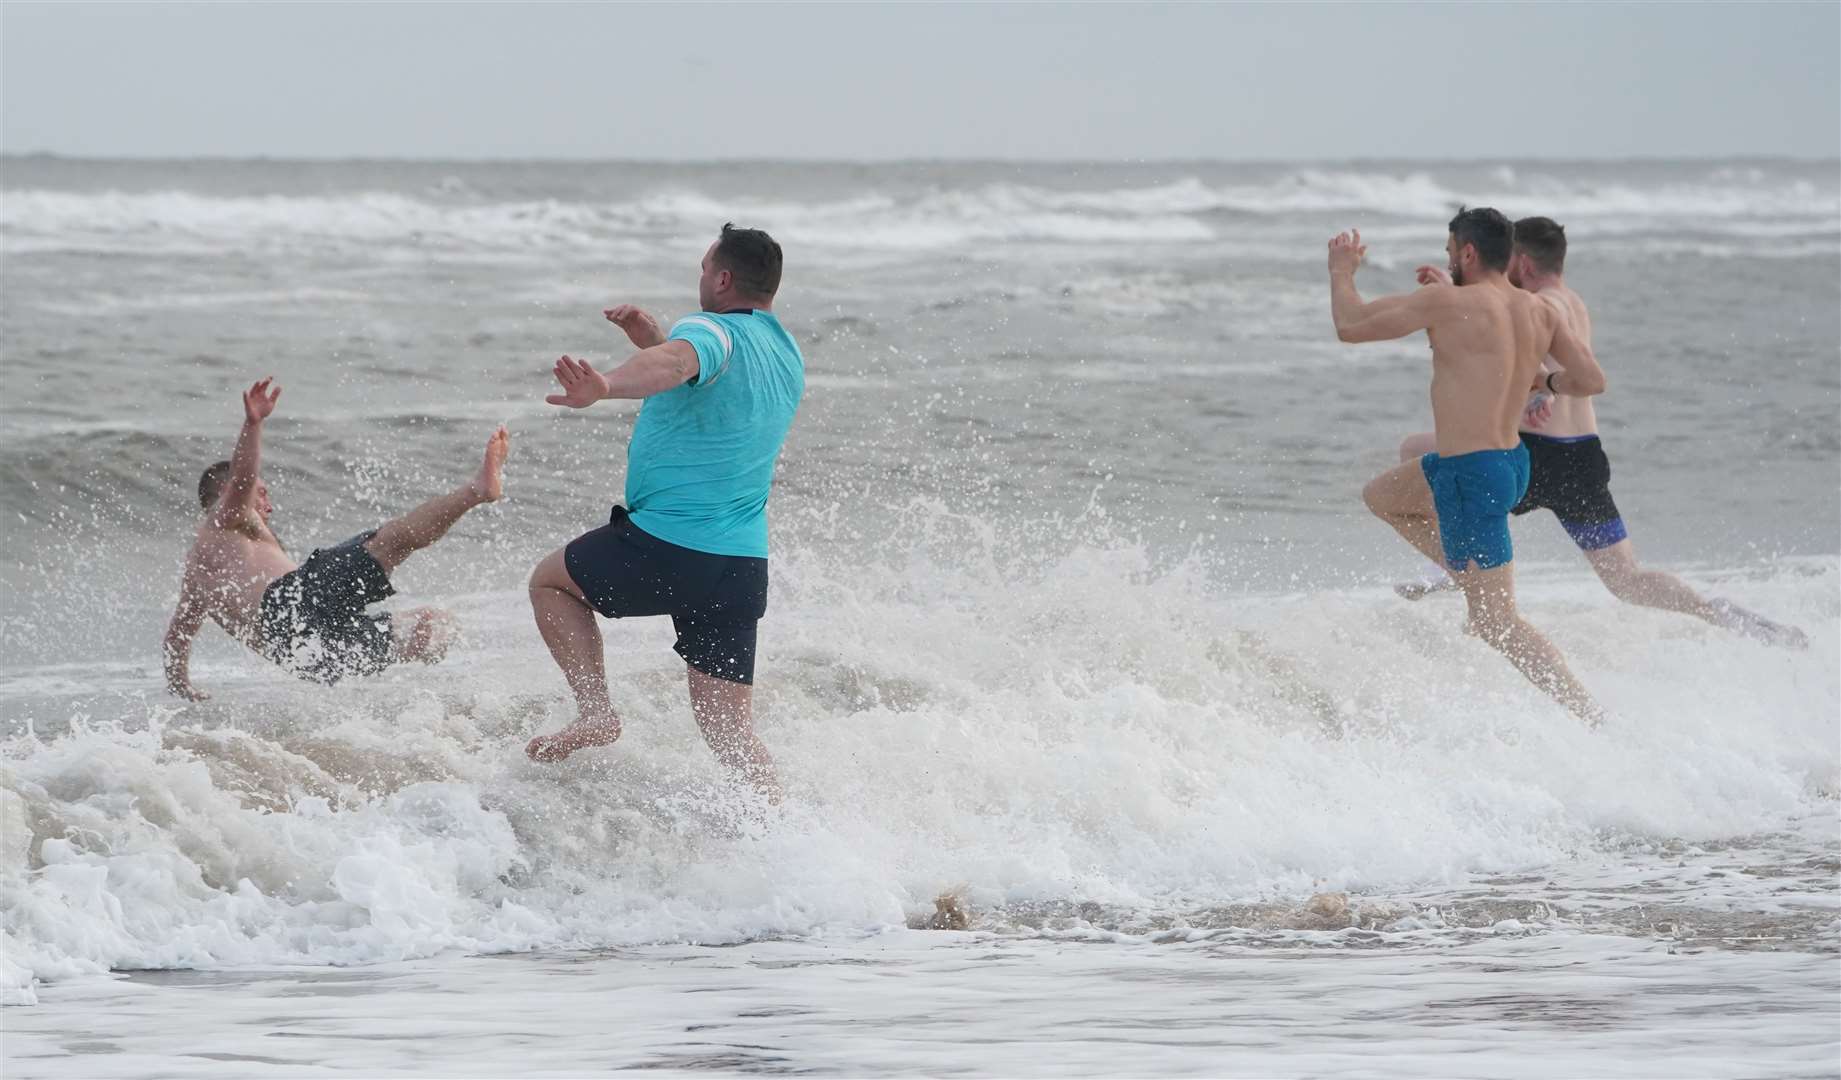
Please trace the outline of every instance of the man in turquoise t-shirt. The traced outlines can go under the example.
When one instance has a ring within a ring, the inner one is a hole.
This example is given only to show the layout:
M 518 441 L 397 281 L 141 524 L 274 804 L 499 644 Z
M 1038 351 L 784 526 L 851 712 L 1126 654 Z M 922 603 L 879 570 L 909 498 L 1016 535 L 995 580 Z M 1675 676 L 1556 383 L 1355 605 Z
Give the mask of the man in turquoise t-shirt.
M 716 757 L 773 799 L 780 797 L 772 758 L 753 731 L 751 706 L 757 622 L 765 612 L 768 577 L 766 509 L 775 463 L 804 391 L 804 362 L 798 347 L 770 309 L 781 278 L 782 250 L 764 231 L 726 226 L 702 259 L 698 313 L 681 319 L 664 335 L 651 315 L 626 304 L 604 312 L 641 351 L 605 375 L 565 354 L 553 370 L 564 391 L 546 400 L 579 409 L 606 398 L 644 398 L 628 448 L 626 506 L 615 506 L 609 524 L 578 537 L 540 562 L 529 583 L 539 630 L 575 694 L 580 714 L 566 729 L 533 739 L 526 750 L 535 760 L 556 761 L 583 747 L 612 743 L 621 729 L 609 697 L 596 612 L 610 618 L 671 614 L 678 636 L 676 651 L 686 660 L 693 713 Z

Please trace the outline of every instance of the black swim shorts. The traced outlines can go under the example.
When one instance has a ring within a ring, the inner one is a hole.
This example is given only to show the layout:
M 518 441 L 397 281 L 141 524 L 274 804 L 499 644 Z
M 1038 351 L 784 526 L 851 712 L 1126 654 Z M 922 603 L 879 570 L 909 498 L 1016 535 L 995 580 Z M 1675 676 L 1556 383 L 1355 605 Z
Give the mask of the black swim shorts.
M 1578 546 L 1587 551 L 1606 548 L 1626 538 L 1628 533 L 1609 490 L 1610 467 L 1598 436 L 1551 437 L 1523 432 L 1521 436 L 1530 453 L 1530 481 L 1526 494 L 1510 513 L 1519 515 L 1543 508 L 1552 510 Z
M 302 565 L 272 582 L 262 597 L 260 613 L 261 642 L 266 656 L 306 679 L 331 684 L 348 675 L 369 675 L 382 670 L 394 660 L 390 615 L 366 612 L 367 606 L 392 596 L 395 591 L 382 565 L 363 546 L 376 533 L 374 529 L 331 548 L 315 549 Z
M 768 583 L 767 559 L 712 554 L 681 547 L 650 535 L 631 523 L 624 507 L 615 506 L 608 524 L 572 540 L 565 548 L 565 568 L 596 611 L 608 618 L 671 615 L 678 637 L 674 650 L 691 666 L 709 676 L 744 684 L 753 682 L 758 621 L 766 612 Z

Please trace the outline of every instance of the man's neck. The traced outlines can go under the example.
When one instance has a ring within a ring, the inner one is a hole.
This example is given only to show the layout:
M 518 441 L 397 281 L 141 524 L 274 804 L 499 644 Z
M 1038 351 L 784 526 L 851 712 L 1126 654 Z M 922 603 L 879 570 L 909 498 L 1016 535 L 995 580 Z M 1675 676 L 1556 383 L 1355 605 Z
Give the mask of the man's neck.
M 727 297 L 718 299 L 716 303 L 707 310 L 711 313 L 720 314 L 757 311 L 772 312 L 772 299 L 762 300 L 743 297 Z
M 1554 289 L 1566 289 L 1562 274 L 1542 274 L 1530 276 L 1524 279 L 1523 287 L 1528 291 L 1538 293 Z

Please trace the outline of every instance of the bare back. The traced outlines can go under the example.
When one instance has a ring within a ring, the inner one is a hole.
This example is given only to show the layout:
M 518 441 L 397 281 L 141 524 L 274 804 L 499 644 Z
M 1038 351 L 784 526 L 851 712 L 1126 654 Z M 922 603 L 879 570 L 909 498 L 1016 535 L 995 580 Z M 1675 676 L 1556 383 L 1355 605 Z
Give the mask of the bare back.
M 232 525 L 219 525 L 209 513 L 199 526 L 186 560 L 182 588 L 181 608 L 191 604 L 201 614 L 209 617 L 233 637 L 250 645 L 256 641 L 262 595 L 273 581 L 297 567 L 266 524 L 254 513 L 245 513 Z
M 1442 294 L 1432 312 L 1427 332 L 1434 350 L 1431 396 L 1439 455 L 1447 457 L 1483 450 L 1511 449 L 1520 442 L 1518 427 L 1529 391 L 1552 344 L 1559 313 L 1551 304 L 1510 285 L 1505 278 L 1495 278 L 1469 286 L 1439 286 Z
M 1553 437 L 1570 437 L 1597 434 L 1597 428 L 1594 404 L 1592 397 L 1557 395 L 1553 399 L 1551 416 L 1538 428 L 1522 427 L 1526 431 Z M 1565 321 L 1574 336 L 1589 348 L 1592 344 L 1592 323 L 1589 311 L 1581 296 L 1558 281 L 1543 286 L 1532 293 L 1551 306 Z M 1548 362 L 1543 365 L 1545 370 L 1558 370 L 1558 365 Z

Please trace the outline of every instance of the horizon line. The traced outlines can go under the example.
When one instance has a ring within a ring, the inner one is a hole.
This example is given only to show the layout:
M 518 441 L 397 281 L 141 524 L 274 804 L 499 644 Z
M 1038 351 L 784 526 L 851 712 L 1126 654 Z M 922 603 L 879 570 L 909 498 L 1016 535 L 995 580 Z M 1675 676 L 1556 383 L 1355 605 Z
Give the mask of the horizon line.
M 698 158 L 531 156 L 424 156 L 224 154 L 178 155 L 149 154 L 101 155 L 39 150 L 25 151 L 0 150 L 0 161 L 50 160 L 80 163 L 369 164 L 480 165 L 612 165 L 649 166 L 796 165 L 829 166 L 997 165 L 1002 166 L 1299 165 L 1390 163 L 1433 164 L 1496 164 L 1524 162 L 1567 164 L 1762 163 L 1841 164 L 1841 157 L 1789 153 L 1584 155 L 1580 156 L 1398 156 L 1200 157 L 1194 156 L 1102 158 L 936 156 L 932 157 L 876 158 L 747 156 Z

